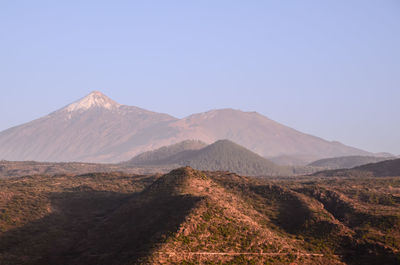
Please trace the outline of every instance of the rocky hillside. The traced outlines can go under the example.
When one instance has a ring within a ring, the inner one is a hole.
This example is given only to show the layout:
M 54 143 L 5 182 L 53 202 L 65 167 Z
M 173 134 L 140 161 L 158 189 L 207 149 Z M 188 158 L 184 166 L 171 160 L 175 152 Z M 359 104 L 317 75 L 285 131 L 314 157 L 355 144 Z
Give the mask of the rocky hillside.
M 334 182 L 330 179 L 277 180 L 271 181 L 255 178 L 250 178 L 224 172 L 200 172 L 187 167 L 174 170 L 163 176 L 143 176 L 118 173 L 101 173 L 72 176 L 35 176 L 0 181 L 0 264 L 18 265 L 37 264 L 73 264 L 77 265 L 106 264 L 266 264 L 395 264 L 399 263 L 400 237 L 400 179 L 378 179 L 374 182 L 357 179 L 342 179 Z

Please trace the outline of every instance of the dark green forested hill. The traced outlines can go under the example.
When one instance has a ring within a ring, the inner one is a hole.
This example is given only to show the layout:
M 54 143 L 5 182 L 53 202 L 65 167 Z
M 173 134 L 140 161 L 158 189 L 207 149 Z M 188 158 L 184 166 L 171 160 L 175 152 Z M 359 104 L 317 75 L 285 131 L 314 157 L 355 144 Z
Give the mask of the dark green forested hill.
M 289 175 L 293 173 L 288 167 L 279 166 L 268 160 L 233 142 L 228 140 L 220 140 L 215 143 L 193 153 L 188 157 L 179 162 L 181 165 L 190 166 L 197 169 L 204 170 L 224 170 L 246 175 Z
M 148 165 L 170 165 L 171 167 L 178 166 L 189 166 L 201 170 L 207 170 L 212 171 L 217 170 L 234 172 L 239 174 L 248 175 L 289 175 L 293 174 L 292 168 L 277 165 L 270 161 L 231 141 L 227 140 L 220 140 L 201 149 L 182 148 L 182 144 L 163 148 L 152 152 L 147 152 L 132 159 L 124 164 L 129 166 Z M 176 152 L 179 148 L 183 151 Z

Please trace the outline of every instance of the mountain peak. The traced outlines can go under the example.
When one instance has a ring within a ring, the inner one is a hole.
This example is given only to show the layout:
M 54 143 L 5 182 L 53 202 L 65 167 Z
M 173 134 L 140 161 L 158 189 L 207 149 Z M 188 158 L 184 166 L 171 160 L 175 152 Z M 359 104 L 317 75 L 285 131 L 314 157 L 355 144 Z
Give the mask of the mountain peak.
M 69 105 L 65 108 L 68 112 L 72 112 L 80 110 L 87 110 L 94 107 L 98 107 L 108 109 L 113 109 L 119 107 L 120 105 L 102 93 L 98 91 L 94 91 L 89 94 L 81 99 Z

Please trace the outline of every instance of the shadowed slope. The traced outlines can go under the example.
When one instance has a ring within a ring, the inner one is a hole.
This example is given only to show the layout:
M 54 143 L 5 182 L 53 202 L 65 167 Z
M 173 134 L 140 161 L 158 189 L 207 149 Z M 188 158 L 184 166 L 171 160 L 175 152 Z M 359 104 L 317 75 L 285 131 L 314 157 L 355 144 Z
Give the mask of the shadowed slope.
M 71 248 L 86 237 L 89 229 L 102 223 L 105 218 L 132 196 L 154 181 L 153 177 L 131 176 L 118 173 L 99 174 L 75 176 L 42 176 L 26 177 L 4 181 L 0 181 L 0 264 L 10 265 L 35 264 L 62 264 L 68 260 Z

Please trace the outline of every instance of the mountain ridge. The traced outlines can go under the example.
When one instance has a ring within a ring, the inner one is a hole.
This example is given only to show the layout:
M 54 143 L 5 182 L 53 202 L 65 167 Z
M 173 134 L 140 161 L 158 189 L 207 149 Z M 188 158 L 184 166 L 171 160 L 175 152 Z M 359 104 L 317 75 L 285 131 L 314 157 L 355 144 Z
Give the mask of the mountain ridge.
M 318 176 L 335 177 L 351 177 L 366 178 L 370 178 L 371 176 L 376 177 L 396 177 L 400 176 L 400 159 L 398 158 L 396 159 L 385 160 L 379 162 L 366 164 L 348 169 L 343 169 L 327 170 L 314 173 L 314 175 Z
M 132 106 L 122 105 L 105 96 L 101 92 L 95 91 L 85 97 L 47 115 L 38 119 L 11 128 L 0 132 L 0 159 L 9 160 L 30 160 L 54 162 L 97 162 L 113 163 L 127 160 L 138 154 L 189 139 L 195 139 L 210 144 L 221 139 L 229 139 L 266 158 L 287 155 L 298 157 L 307 157 L 307 163 L 322 158 L 349 155 L 370 155 L 371 153 L 335 142 L 326 141 L 321 138 L 305 134 L 276 122 L 256 112 L 245 112 L 233 109 L 212 110 L 208 112 L 193 114 L 180 120 L 168 114 L 154 112 Z
M 375 163 L 383 161 L 388 160 L 394 159 L 394 157 L 385 157 L 365 156 L 347 156 L 343 157 L 339 157 L 317 160 L 307 165 L 309 166 L 320 167 L 330 169 L 347 169 L 372 163 Z

